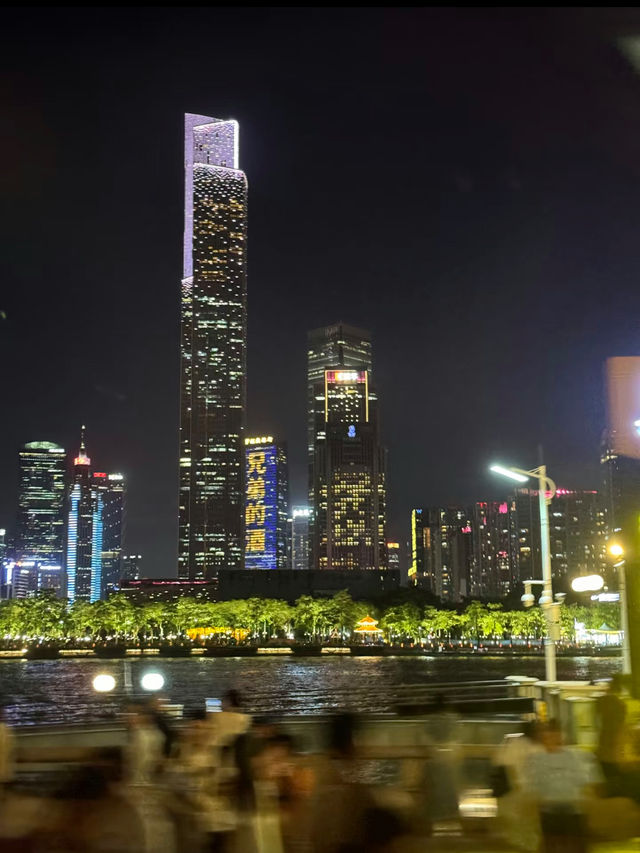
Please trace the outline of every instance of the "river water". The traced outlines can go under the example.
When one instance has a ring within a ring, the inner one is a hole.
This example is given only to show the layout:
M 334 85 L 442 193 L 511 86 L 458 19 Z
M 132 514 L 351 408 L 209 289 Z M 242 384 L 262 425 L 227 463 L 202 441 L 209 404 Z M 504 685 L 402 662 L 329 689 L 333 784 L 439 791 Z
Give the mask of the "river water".
M 129 661 L 103 661 L 95 659 L 67 659 L 31 662 L 6 660 L 0 662 L 0 702 L 4 705 L 10 722 L 21 725 L 87 722 L 114 716 L 128 700 L 141 697 L 140 679 L 147 671 L 160 672 L 166 681 L 164 691 L 172 702 L 183 704 L 185 709 L 202 707 L 206 698 L 220 698 L 228 688 L 239 689 L 247 710 L 256 713 L 324 713 L 343 708 L 365 712 L 391 711 L 401 686 L 500 679 L 508 675 L 544 676 L 544 660 L 540 657 L 505 658 L 496 656 L 370 657 L 335 656 L 314 658 L 268 655 L 252 658 L 133 659 Z M 558 680 L 606 678 L 621 668 L 621 659 L 604 657 L 558 658 Z M 92 688 L 93 677 L 101 673 L 110 673 L 116 680 L 116 689 L 110 694 L 97 695 Z

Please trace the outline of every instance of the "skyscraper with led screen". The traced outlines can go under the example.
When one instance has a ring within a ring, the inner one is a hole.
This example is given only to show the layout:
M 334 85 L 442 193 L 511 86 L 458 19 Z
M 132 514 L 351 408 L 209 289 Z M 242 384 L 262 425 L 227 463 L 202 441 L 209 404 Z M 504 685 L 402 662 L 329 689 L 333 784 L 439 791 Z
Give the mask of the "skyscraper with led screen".
M 245 438 L 245 473 L 246 481 L 245 530 L 245 569 L 283 569 L 287 567 L 288 485 L 288 472 L 286 448 L 283 444 L 275 443 L 271 436 Z
M 238 123 L 188 113 L 185 118 L 185 224 L 181 314 L 181 394 L 179 517 L 179 577 L 187 579 L 209 579 L 219 568 L 242 568 L 244 555 L 244 487 L 243 440 L 246 390 L 246 272 L 247 184 L 245 174 L 238 169 Z
M 322 569 L 386 569 L 387 559 L 385 537 L 385 451 L 379 444 L 376 396 L 371 392 L 369 370 L 324 369 L 322 379 L 314 385 L 314 429 L 313 500 L 314 512 L 313 535 L 313 566 Z

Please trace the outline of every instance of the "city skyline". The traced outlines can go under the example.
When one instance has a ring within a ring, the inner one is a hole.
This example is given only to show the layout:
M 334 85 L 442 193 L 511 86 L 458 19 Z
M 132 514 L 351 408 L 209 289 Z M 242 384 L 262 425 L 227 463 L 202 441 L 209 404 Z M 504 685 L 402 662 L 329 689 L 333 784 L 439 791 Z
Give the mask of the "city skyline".
M 12 69 L 30 59 L 29 74 L 13 80 L 9 109 L 16 132 L 9 198 L 14 214 L 7 233 L 10 292 L 1 306 L 0 334 L 5 364 L 19 351 L 20 368 L 8 373 L 4 392 L 15 404 L 15 415 L 2 425 L 0 526 L 12 529 L 17 485 L 16 449 L 29 439 L 74 446 L 77 422 L 87 421 L 95 454 L 107 470 L 124 470 L 130 479 L 132 552 L 143 553 L 147 574 L 170 575 L 175 565 L 176 516 L 177 295 L 182 207 L 180 114 L 188 108 L 235 116 L 243 127 L 243 164 L 252 184 L 247 422 L 253 434 L 280 434 L 289 441 L 294 504 L 306 504 L 305 330 L 340 319 L 372 330 L 376 343 L 376 383 L 384 403 L 383 433 L 391 458 L 389 536 L 404 541 L 410 506 L 465 503 L 504 496 L 509 490 L 487 477 L 486 465 L 495 459 L 533 465 L 541 442 L 550 471 L 566 488 L 600 488 L 598 449 L 604 418 L 601 371 L 606 355 L 637 351 L 635 156 L 625 103 L 635 103 L 638 83 L 616 43 L 611 20 L 601 11 L 567 36 L 568 11 L 545 17 L 551 36 L 527 13 L 517 25 L 497 9 L 471 25 L 455 13 L 407 11 L 355 15 L 328 13 L 318 35 L 338 52 L 327 83 L 316 75 L 319 48 L 266 51 L 262 34 L 250 29 L 243 44 L 219 45 L 215 57 L 189 49 L 195 68 L 176 60 L 177 78 L 164 66 L 167 47 L 182 56 L 180 18 L 131 50 L 118 51 L 118 86 L 107 86 L 98 119 L 91 97 L 96 77 L 111 80 L 110 43 L 119 30 L 110 14 L 101 21 L 100 36 L 108 50 L 87 54 L 89 74 L 80 81 L 69 59 L 43 77 L 52 65 L 48 38 L 26 44 L 20 33 L 23 12 L 11 12 L 16 36 L 7 58 Z M 56 33 L 58 44 L 88 45 L 87 21 L 63 11 L 57 18 L 44 13 L 35 24 L 37 33 Z M 402 157 L 388 160 L 388 138 L 375 118 L 390 105 L 403 119 Z M 359 81 L 348 74 L 356 57 L 341 50 L 364 21 L 367 33 Z M 296 27 L 277 11 L 267 25 L 278 44 L 285 47 Z M 515 63 L 510 81 L 494 74 L 481 59 L 487 52 Z M 544 57 L 558 43 L 564 75 L 561 85 L 547 73 Z M 273 93 L 268 104 L 257 97 L 255 61 Z M 453 58 L 462 45 L 477 69 L 472 80 Z M 344 209 L 337 206 L 335 188 L 340 174 L 350 176 Z M 89 190 L 97 163 L 104 179 L 99 206 Z M 69 143 L 70 127 L 80 122 L 87 142 L 80 150 Z M 541 321 L 544 346 L 535 360 L 530 350 Z M 239 18 L 229 10 L 204 16 L 231 24 Z M 44 138 L 46 156 L 34 156 L 29 139 Z M 379 50 L 398 58 L 383 75 Z M 578 76 L 598 81 L 598 87 L 575 87 Z M 295 59 L 302 73 L 282 77 Z M 598 142 L 582 133 L 587 117 Z M 543 131 L 537 118 L 542 109 L 550 122 Z M 136 72 L 141 60 L 149 72 L 144 80 Z M 594 144 L 607 155 L 594 161 Z M 399 163 L 412 180 L 400 180 Z

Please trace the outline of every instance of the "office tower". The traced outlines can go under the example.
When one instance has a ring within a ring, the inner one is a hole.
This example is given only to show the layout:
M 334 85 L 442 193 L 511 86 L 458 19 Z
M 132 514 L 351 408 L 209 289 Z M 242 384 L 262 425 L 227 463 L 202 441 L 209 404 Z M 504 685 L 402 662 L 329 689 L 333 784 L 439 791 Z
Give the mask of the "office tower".
M 30 597 L 36 593 L 38 589 L 38 568 L 36 560 L 18 560 L 20 561 L 11 562 L 8 566 L 7 580 L 10 591 L 8 597 L 18 599 Z
M 59 565 L 63 563 L 64 543 L 65 450 L 52 442 L 38 441 L 25 444 L 19 453 L 19 485 L 16 554 L 16 559 L 29 561 L 42 560 Z
M 386 569 L 385 522 L 385 455 L 378 436 L 377 400 L 370 388 L 369 370 L 335 369 L 324 369 L 322 378 L 313 385 L 315 442 L 313 472 L 313 566 L 320 569 Z
M 389 570 L 393 570 L 400 571 L 400 544 L 397 542 L 386 542 L 387 552 L 387 566 Z
M 0 528 L 0 565 L 7 559 L 8 553 L 8 546 L 6 540 L 6 528 Z
M 307 373 L 307 416 L 309 483 L 309 503 L 313 506 L 314 482 L 313 470 L 316 438 L 318 429 L 322 434 L 323 426 L 316 416 L 316 409 L 324 405 L 324 395 L 318 391 L 316 386 L 324 381 L 324 373 L 326 369 L 341 367 L 358 370 L 367 370 L 372 377 L 372 345 L 370 332 L 340 322 L 331 326 L 319 328 L 308 332 Z
M 309 570 L 309 535 L 311 510 L 307 507 L 299 507 L 293 507 L 291 522 L 291 568 L 294 570 Z
M 514 557 L 515 536 L 512 528 L 513 512 L 509 502 L 477 502 L 473 509 L 473 520 L 474 558 L 469 594 L 478 598 L 502 598 L 517 586 L 517 574 L 514 570 L 516 565 Z
M 558 581 L 564 580 L 564 586 L 569 587 L 572 578 L 581 574 L 600 574 L 606 569 L 606 538 L 607 532 L 606 511 L 600 494 L 592 490 L 570 490 L 559 488 L 549 507 L 549 519 L 552 575 Z M 514 504 L 514 531 L 517 542 L 514 557 L 518 580 L 541 577 L 540 534 L 540 522 L 537 490 L 520 489 L 516 492 Z
M 61 597 L 64 595 L 64 573 L 62 565 L 55 565 L 47 563 L 37 563 L 37 585 L 39 591 L 49 591 L 54 592 L 56 596 Z
M 122 573 L 121 580 L 125 581 L 138 580 L 142 577 L 142 555 L 130 554 L 126 554 L 122 556 Z
M 126 512 L 126 482 L 123 474 L 119 473 L 93 472 L 92 484 L 94 507 L 94 531 L 96 531 L 96 524 L 100 525 L 101 547 L 94 555 L 94 562 L 97 566 L 97 557 L 100 556 L 101 597 L 104 598 L 118 587 L 122 574 L 121 558 L 125 528 Z
M 238 169 L 238 123 L 188 113 L 185 118 L 185 211 L 184 262 L 181 305 L 181 386 L 179 524 L 179 578 L 208 579 L 220 568 L 242 568 L 244 553 L 244 516 L 243 437 L 246 391 L 246 275 L 247 185 L 245 174 Z
M 431 532 L 429 522 L 428 510 L 424 508 L 413 508 L 411 512 L 410 526 L 411 530 L 410 551 L 411 556 L 408 575 L 410 584 L 433 592 L 435 588 L 435 579 L 428 568 L 425 555 L 430 544 Z
M 287 567 L 288 480 L 288 473 L 286 445 L 274 442 L 271 436 L 245 438 L 246 494 L 245 519 L 246 526 L 245 545 L 245 568 L 250 569 L 283 569 Z
M 101 590 L 99 578 L 93 577 L 92 573 L 96 567 L 93 548 L 101 547 L 100 525 L 94 534 L 94 517 L 98 509 L 94 505 L 91 472 L 91 461 L 86 452 L 83 426 L 79 453 L 73 460 L 73 471 L 68 500 L 68 517 L 66 559 L 67 596 L 72 604 L 76 600 L 88 600 L 93 601 L 99 599 Z

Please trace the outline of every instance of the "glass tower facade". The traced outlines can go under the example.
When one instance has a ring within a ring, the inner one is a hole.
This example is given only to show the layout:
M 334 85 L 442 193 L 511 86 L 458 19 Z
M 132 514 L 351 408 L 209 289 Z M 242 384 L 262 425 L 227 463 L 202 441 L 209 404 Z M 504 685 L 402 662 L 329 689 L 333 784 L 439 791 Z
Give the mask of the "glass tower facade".
M 39 441 L 26 444 L 19 452 L 19 487 L 16 554 L 18 560 L 26 559 L 60 566 L 63 562 L 64 546 L 65 450 L 52 442 Z
M 370 390 L 369 370 L 325 369 L 321 380 L 315 383 L 313 394 L 315 405 L 314 422 L 315 438 L 313 472 L 313 566 L 322 569 L 386 569 L 385 508 L 385 453 L 379 443 L 376 399 Z
M 287 543 L 289 494 L 287 454 L 285 445 L 274 442 L 271 436 L 245 438 L 246 497 L 245 518 L 245 569 L 283 569 L 287 567 L 288 541 Z
M 74 460 L 73 472 L 68 503 L 68 516 L 66 562 L 67 586 L 67 596 L 71 603 L 77 600 L 93 601 L 100 597 L 99 590 L 96 596 L 96 583 L 92 581 L 92 571 L 95 567 L 94 552 L 94 507 L 91 472 L 91 461 L 85 449 L 83 428 L 83 437 L 78 455 Z
M 291 568 L 294 570 L 309 570 L 309 533 L 311 510 L 307 507 L 294 507 L 292 512 L 291 523 Z
M 246 392 L 246 276 L 247 182 L 244 173 L 238 169 L 238 124 L 233 122 L 188 113 L 185 118 L 185 224 L 181 316 L 180 467 L 179 500 L 179 577 L 185 579 L 209 579 L 219 568 L 242 568 L 244 555 L 244 477 L 243 438 Z
M 118 588 L 120 580 L 123 575 L 122 554 L 126 517 L 126 481 L 123 474 L 117 473 L 94 472 L 92 481 L 94 496 L 94 535 L 96 522 L 100 524 L 101 544 L 98 552 L 98 542 L 95 542 L 94 561 L 100 553 L 100 579 L 101 587 L 100 596 L 104 598 L 111 592 Z

